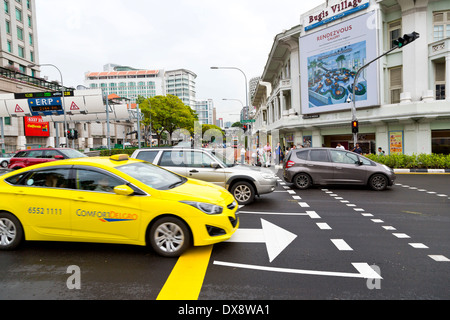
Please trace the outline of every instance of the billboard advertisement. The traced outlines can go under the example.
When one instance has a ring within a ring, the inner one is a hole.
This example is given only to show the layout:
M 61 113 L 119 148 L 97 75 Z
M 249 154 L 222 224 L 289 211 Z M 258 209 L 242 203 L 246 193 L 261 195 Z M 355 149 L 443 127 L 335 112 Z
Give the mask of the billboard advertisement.
M 50 137 L 49 124 L 49 122 L 44 122 L 42 118 L 40 116 L 37 116 L 33 117 L 24 117 L 25 136 L 30 137 Z
M 300 45 L 302 104 L 302 114 L 309 114 L 350 109 L 353 96 L 353 86 L 357 71 L 364 65 L 377 57 L 377 33 L 374 24 L 376 13 L 371 12 L 300 38 Z M 377 64 L 375 63 L 363 71 L 359 76 L 355 95 L 357 108 L 370 106 L 379 105 Z

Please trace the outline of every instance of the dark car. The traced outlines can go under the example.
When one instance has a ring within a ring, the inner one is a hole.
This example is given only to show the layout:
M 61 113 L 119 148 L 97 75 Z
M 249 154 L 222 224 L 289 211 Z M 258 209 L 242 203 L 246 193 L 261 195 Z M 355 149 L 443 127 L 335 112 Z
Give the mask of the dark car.
M 16 153 L 14 157 L 10 159 L 9 169 L 16 170 L 42 163 L 60 160 L 67 159 L 75 158 L 88 157 L 80 152 L 76 150 L 68 148 L 42 148 L 40 149 L 35 149 L 23 150 Z
M 286 182 L 294 183 L 297 188 L 302 189 L 306 189 L 314 185 L 348 184 L 355 185 L 367 185 L 373 189 L 378 191 L 385 190 L 388 186 L 392 186 L 396 178 L 394 171 L 390 168 L 384 165 L 375 162 L 355 153 L 339 149 L 325 148 L 307 148 L 305 149 L 293 149 L 287 156 L 283 165 L 283 175 Z

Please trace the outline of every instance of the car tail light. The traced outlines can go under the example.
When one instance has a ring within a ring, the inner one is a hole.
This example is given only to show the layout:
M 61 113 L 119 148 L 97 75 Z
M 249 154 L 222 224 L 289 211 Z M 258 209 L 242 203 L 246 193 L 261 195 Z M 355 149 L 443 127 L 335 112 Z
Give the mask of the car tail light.
M 295 165 L 295 162 L 291 161 L 288 161 L 286 164 L 286 168 L 289 168 Z

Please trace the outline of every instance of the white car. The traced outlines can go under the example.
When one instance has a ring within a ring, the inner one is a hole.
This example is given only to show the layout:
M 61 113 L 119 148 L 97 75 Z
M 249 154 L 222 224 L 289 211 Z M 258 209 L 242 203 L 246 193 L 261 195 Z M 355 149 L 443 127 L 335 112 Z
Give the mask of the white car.
M 0 168 L 8 168 L 9 163 L 11 158 L 14 157 L 14 154 L 0 154 Z
M 206 150 L 202 149 L 174 148 L 154 148 L 152 149 L 141 149 L 134 151 L 131 157 L 158 165 L 183 176 L 213 183 L 226 189 L 233 195 L 240 205 L 244 205 L 252 203 L 257 196 L 274 192 L 277 185 L 277 178 L 269 169 L 243 165 L 227 164 Z

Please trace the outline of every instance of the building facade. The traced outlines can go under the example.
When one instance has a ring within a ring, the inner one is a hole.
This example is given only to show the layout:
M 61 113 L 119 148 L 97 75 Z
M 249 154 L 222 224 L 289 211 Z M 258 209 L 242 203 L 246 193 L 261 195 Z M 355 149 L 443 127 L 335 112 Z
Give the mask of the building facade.
M 39 64 L 39 59 L 38 42 L 36 21 L 35 0 L 24 0 L 20 1 L 10 0 L 4 0 L 4 5 L 0 12 L 0 67 L 6 68 L 12 70 L 34 77 L 39 77 L 39 72 L 29 67 L 30 64 Z
M 104 93 L 110 95 L 114 94 L 124 98 L 129 99 L 132 103 L 136 103 L 138 96 L 151 97 L 158 95 L 163 95 L 165 91 L 165 86 L 164 71 L 158 70 L 145 70 L 111 64 L 106 64 L 104 68 L 103 72 L 87 72 L 85 75 L 85 86 L 86 86 L 92 89 L 97 89 L 101 88 Z
M 256 110 L 254 130 L 256 143 L 268 141 L 275 145 L 279 142 L 286 148 L 296 145 L 335 147 L 339 142 L 349 149 L 353 148 L 353 138 L 351 124 L 353 118 L 352 103 L 356 101 L 356 117 L 359 122 L 358 140 L 365 153 L 374 153 L 379 146 L 389 154 L 450 153 L 450 93 L 448 87 L 450 80 L 450 1 L 434 0 L 359 0 L 351 2 L 331 0 L 301 15 L 301 24 L 276 36 L 263 73 L 252 100 Z M 355 73 L 364 65 L 393 48 L 395 39 L 414 31 L 420 34 L 420 38 L 405 47 L 394 50 L 365 69 L 356 80 Z M 353 83 L 357 80 L 356 93 L 353 98 Z
M 196 105 L 196 81 L 197 75 L 191 71 L 184 69 L 178 69 L 165 72 L 166 94 L 174 95 L 178 97 L 182 100 L 184 104 L 190 106 L 193 110 Z
M 195 105 L 194 109 L 198 116 L 198 120 L 200 124 L 206 124 L 215 125 L 213 113 L 214 109 L 213 99 L 208 99 L 206 100 L 199 100 L 195 101 Z

